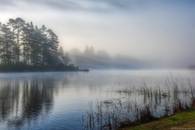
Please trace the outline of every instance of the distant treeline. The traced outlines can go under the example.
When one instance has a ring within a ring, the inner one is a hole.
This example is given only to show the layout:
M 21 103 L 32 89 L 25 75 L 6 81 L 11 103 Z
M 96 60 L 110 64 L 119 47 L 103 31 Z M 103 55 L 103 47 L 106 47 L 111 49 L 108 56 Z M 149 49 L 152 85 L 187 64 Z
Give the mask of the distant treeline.
M 0 23 L 0 71 L 6 71 L 35 70 L 45 70 L 74 70 L 78 68 L 73 66 L 74 65 L 69 65 L 69 57 L 65 54 L 63 50 L 59 45 L 58 36 L 50 29 L 43 25 L 44 26 L 39 27 L 35 25 L 31 22 L 27 22 L 20 18 L 15 18 L 17 19 L 9 19 L 9 21 L 5 24 Z
M 107 52 L 103 50 L 97 50 L 93 47 L 91 46 L 87 46 L 84 50 L 74 49 L 70 51 L 69 50 L 69 55 L 73 64 L 80 66 L 78 67 L 83 68 L 100 69 L 137 69 L 145 67 L 149 66 L 148 65 L 146 62 L 138 60 L 138 59 L 128 56 L 122 55 L 112 55 Z

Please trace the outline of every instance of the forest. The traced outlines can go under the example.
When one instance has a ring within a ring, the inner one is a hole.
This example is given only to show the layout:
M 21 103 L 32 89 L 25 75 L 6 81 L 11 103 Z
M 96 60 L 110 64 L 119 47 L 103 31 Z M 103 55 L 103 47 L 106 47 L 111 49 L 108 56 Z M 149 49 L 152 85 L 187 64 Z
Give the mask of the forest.
M 77 67 L 72 64 L 70 64 L 70 59 L 66 53 L 64 52 L 63 48 L 59 46 L 58 36 L 55 34 L 53 30 L 48 28 L 44 25 L 40 27 L 39 27 L 35 25 L 31 22 L 27 22 L 21 18 L 17 18 L 15 19 L 9 19 L 7 23 L 6 24 L 0 23 L 0 71 L 50 71 L 60 70 L 58 71 L 65 70 L 78 70 L 78 67 Z

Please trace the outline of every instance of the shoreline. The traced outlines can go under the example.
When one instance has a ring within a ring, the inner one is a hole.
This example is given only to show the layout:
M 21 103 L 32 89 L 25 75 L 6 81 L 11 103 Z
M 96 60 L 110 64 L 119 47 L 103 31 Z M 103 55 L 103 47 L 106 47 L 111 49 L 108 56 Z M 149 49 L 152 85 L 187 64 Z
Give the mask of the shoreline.
M 7 73 L 22 72 L 20 73 L 25 72 L 79 72 L 79 71 L 83 72 L 87 72 L 90 70 L 87 68 L 79 68 L 79 66 L 76 66 L 72 64 L 68 65 L 54 65 L 56 66 L 52 65 L 46 66 L 45 65 L 41 66 L 35 66 L 23 64 L 18 64 L 14 65 L 0 65 L 0 73 Z
M 36 72 L 34 73 L 39 72 L 90 72 L 90 70 L 89 69 L 85 70 L 81 70 L 83 69 L 79 70 L 32 70 L 34 71 L 30 70 L 16 71 L 1 71 L 0 69 L 0 73 L 27 73 Z
M 90 72 L 90 70 L 88 69 L 74 69 L 70 70 L 66 69 L 68 70 L 64 69 L 50 69 L 40 70 L 42 69 L 38 70 L 40 69 L 37 69 L 33 70 L 0 70 L 0 73 L 22 73 L 37 72 Z
M 116 129 L 119 130 L 167 130 L 176 129 L 174 130 L 181 129 L 187 129 L 185 128 L 191 129 L 195 129 L 195 109 L 191 109 L 193 110 L 182 111 L 184 112 L 179 112 L 171 116 L 159 118 L 159 119 L 151 121 L 146 123 L 142 123 L 135 125 L 129 126 L 122 128 Z

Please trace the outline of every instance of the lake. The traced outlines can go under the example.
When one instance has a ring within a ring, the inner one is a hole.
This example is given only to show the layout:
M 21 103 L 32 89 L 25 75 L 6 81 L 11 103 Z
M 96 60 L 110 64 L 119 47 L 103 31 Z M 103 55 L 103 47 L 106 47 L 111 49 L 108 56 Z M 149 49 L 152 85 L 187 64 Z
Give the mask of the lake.
M 189 70 L 132 70 L 93 70 L 89 72 L 56 72 L 12 73 L 0 73 L 0 130 L 60 130 L 105 129 L 109 129 L 105 127 L 106 123 L 115 123 L 114 118 L 117 122 L 129 120 L 133 121 L 137 118 L 141 118 L 141 114 L 137 117 L 134 113 L 140 111 L 147 106 L 148 106 L 154 116 L 159 117 L 163 116 L 166 112 L 169 114 L 173 113 L 174 106 L 179 103 L 186 107 L 192 104 L 191 100 L 194 94 L 195 86 L 195 71 Z M 118 126 L 113 126 L 114 128 Z

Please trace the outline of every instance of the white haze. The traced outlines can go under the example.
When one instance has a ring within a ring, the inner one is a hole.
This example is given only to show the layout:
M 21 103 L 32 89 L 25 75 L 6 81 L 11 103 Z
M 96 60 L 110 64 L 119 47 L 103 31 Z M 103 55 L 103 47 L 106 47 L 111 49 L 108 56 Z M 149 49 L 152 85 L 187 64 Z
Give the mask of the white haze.
M 4 0 L 0 0 L 0 21 L 4 22 L 13 17 L 22 17 L 28 21 L 32 21 L 39 25 L 45 24 L 47 26 L 53 29 L 58 35 L 62 46 L 68 51 L 74 48 L 77 48 L 83 50 L 87 45 L 92 46 L 98 50 L 104 50 L 113 56 L 118 54 L 136 58 L 143 61 L 150 62 L 155 66 L 174 67 L 185 67 L 195 65 L 194 54 L 195 56 L 195 2 L 192 0 L 147 0 L 149 1 L 141 0 L 27 0 L 12 0 L 8 1 Z

